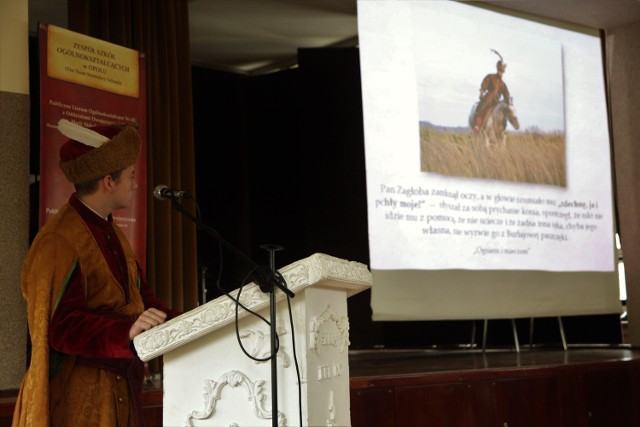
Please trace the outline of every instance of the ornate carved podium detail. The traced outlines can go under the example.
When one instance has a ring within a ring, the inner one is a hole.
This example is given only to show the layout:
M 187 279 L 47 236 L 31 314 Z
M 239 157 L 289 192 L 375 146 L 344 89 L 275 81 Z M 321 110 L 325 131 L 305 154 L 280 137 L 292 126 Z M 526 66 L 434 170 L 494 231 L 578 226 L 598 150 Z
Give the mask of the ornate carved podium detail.
M 314 316 L 309 322 L 309 350 L 313 349 L 318 356 L 320 352 L 319 346 L 332 346 L 338 348 L 341 353 L 349 346 L 349 324 L 347 316 L 338 316 L 332 306 L 329 304 L 320 316 Z M 336 330 L 331 332 L 331 326 L 335 326 Z
M 152 331 L 145 338 L 140 340 L 139 344 L 143 354 L 150 353 L 164 347 L 171 347 L 192 336 L 197 336 L 201 335 L 212 326 L 222 322 L 228 323 L 235 318 L 236 302 L 225 296 L 224 298 L 195 309 L 194 312 L 199 311 L 196 315 L 189 318 L 183 319 L 177 318 L 171 328 L 157 328 Z M 249 308 L 257 306 L 268 298 L 257 287 L 253 287 L 243 291 L 240 299 L 243 305 Z M 200 309 L 205 306 L 207 309 Z
M 272 419 L 272 412 L 266 409 L 264 404 L 268 404 L 269 400 L 264 390 L 265 381 L 261 380 L 253 382 L 243 373 L 236 370 L 225 373 L 217 382 L 213 380 L 205 379 L 204 382 L 205 394 L 204 392 L 205 408 L 201 411 L 192 411 L 187 415 L 186 426 L 191 427 L 193 419 L 201 420 L 210 418 L 214 414 L 217 401 L 221 399 L 221 394 L 222 390 L 225 386 L 238 387 L 243 386 L 246 390 L 248 394 L 248 400 L 253 403 L 253 411 L 256 417 L 263 419 Z M 282 427 L 286 427 L 286 417 L 279 410 L 278 415 L 278 426 Z M 235 422 L 229 425 L 237 425 Z
M 235 321 L 235 302 L 223 295 L 215 299 L 136 337 L 134 343 L 140 360 L 148 361 L 221 328 L 231 324 Z M 346 290 L 348 296 L 371 286 L 372 282 L 371 273 L 364 264 L 338 259 L 325 254 L 318 253 L 290 265 L 280 270 L 290 289 L 295 293 L 303 292 L 306 287 L 315 286 Z M 256 312 L 269 306 L 269 294 L 264 293 L 253 283 L 242 288 L 241 301 L 247 308 Z M 249 314 L 243 309 L 239 308 L 237 317 L 242 318 Z M 281 292 L 277 292 L 278 302 L 287 297 Z M 235 298 L 238 294 L 237 290 L 229 293 Z
M 330 391 L 329 397 L 328 416 L 326 423 L 327 423 L 327 427 L 332 427 L 335 425 L 336 419 L 336 411 L 334 399 L 334 392 Z
M 240 337 L 248 354 L 256 358 L 267 360 L 258 360 L 254 363 L 266 363 L 271 359 L 266 359 L 271 355 L 270 334 L 265 334 L 264 332 L 247 329 L 240 332 Z M 282 339 L 280 339 L 280 347 L 277 352 L 277 357 L 282 367 L 287 369 L 290 365 L 290 358 L 284 348 Z M 287 334 L 287 330 L 284 327 L 277 325 L 278 333 L 278 337 L 281 337 Z
M 321 365 L 317 367 L 318 371 L 317 380 L 320 381 L 330 379 L 342 375 L 343 368 L 341 363 L 335 363 L 330 365 Z
M 294 276 L 300 276 L 301 283 L 315 283 L 330 277 L 339 278 L 344 281 L 351 282 L 367 282 L 371 283 L 371 273 L 359 263 L 351 261 L 340 260 L 342 262 L 336 262 L 337 259 L 324 254 L 316 254 L 306 259 L 307 263 L 302 263 L 297 266 L 299 268 L 292 268 L 284 275 L 289 285 L 296 284 Z
M 364 264 L 343 260 L 322 254 L 315 254 L 279 270 L 296 296 L 287 302 L 285 292 L 264 293 L 253 283 L 229 293 L 234 298 L 240 295 L 244 308 L 238 306 L 225 294 L 135 337 L 134 344 L 138 355 L 144 362 L 164 354 L 163 367 L 163 424 L 174 426 L 215 425 L 229 427 L 274 424 L 284 427 L 291 417 L 303 416 L 303 426 L 350 426 L 349 395 L 349 328 L 347 298 L 372 287 L 372 275 Z M 264 360 L 271 354 L 271 328 L 249 313 L 271 314 L 271 295 L 276 298 L 277 333 L 280 338 L 277 365 L 281 401 L 287 404 L 281 408 L 272 405 L 268 363 L 257 362 L 246 356 L 250 354 Z M 307 410 L 298 415 L 295 406 L 297 401 Z M 299 369 L 291 369 L 296 361 Z

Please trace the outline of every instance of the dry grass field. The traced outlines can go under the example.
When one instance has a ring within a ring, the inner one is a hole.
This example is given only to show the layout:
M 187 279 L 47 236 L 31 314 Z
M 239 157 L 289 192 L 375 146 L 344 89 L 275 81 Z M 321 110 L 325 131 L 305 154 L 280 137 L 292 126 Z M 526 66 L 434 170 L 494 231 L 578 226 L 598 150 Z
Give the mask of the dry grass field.
M 431 127 L 421 127 L 420 132 L 421 171 L 455 176 L 479 178 L 561 186 L 566 186 L 566 157 L 564 135 L 559 133 L 545 133 L 537 131 L 509 132 L 505 146 L 499 145 L 486 146 L 483 139 L 468 131 L 442 130 Z

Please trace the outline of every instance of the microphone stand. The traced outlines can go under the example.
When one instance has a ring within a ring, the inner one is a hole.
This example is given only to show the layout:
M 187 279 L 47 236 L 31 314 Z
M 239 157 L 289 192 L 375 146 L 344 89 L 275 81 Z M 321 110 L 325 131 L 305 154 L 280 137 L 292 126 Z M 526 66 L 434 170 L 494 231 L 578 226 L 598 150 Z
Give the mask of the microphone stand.
M 269 291 L 270 295 L 270 325 L 271 333 L 270 337 L 271 355 L 270 366 L 271 364 L 271 384 L 272 406 L 272 427 L 277 427 L 277 412 L 278 405 L 277 390 L 277 373 L 276 340 L 277 335 L 276 324 L 276 307 L 275 288 L 271 288 Z M 267 250 L 269 254 L 269 263 L 272 274 L 275 272 L 275 252 L 284 249 L 281 246 L 268 244 L 260 245 L 260 248 Z
M 269 252 L 269 267 L 260 266 L 245 254 L 228 242 L 213 228 L 205 224 L 197 217 L 188 212 L 174 199 L 172 199 L 172 206 L 197 225 L 198 229 L 203 231 L 212 237 L 240 258 L 245 260 L 252 265 L 255 270 L 253 276 L 261 291 L 270 294 L 270 317 L 271 375 L 272 427 L 278 427 L 277 369 L 276 342 L 277 333 L 276 326 L 276 299 L 275 297 L 276 287 L 281 289 L 287 296 L 292 298 L 296 295 L 279 280 L 275 274 L 275 252 L 284 249 L 277 245 L 266 244 L 259 246 Z

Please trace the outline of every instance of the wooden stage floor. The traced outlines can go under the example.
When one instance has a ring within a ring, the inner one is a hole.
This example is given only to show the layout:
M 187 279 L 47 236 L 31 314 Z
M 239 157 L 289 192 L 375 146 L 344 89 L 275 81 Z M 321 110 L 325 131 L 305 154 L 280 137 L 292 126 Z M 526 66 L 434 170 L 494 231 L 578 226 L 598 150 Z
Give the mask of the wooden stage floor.
M 640 349 L 635 349 L 625 346 L 597 346 L 569 347 L 566 352 L 560 348 L 531 348 L 524 346 L 519 352 L 509 349 L 488 349 L 484 351 L 477 349 L 433 350 L 407 349 L 350 350 L 349 355 L 350 378 L 382 377 L 432 374 L 436 375 L 476 371 L 497 371 L 568 366 L 582 364 L 592 364 L 615 363 L 636 360 L 640 361 Z
M 377 425 L 392 427 L 407 426 L 447 427 L 452 426 L 479 427 L 493 426 L 558 427 L 640 427 L 640 350 L 623 347 L 570 347 L 565 351 L 561 348 L 525 348 L 518 352 L 510 349 L 410 350 L 352 350 L 349 354 L 351 417 L 353 427 Z
M 378 425 L 387 427 L 427 425 L 431 427 L 447 426 L 483 427 L 492 426 L 599 427 L 603 426 L 640 427 L 640 350 L 627 347 L 570 347 L 566 352 L 560 347 L 525 347 L 519 353 L 512 349 L 404 349 L 349 350 L 351 421 L 353 427 Z M 144 391 L 145 418 L 150 426 L 162 425 L 162 388 Z M 16 392 L 0 392 L 0 427 L 10 426 Z

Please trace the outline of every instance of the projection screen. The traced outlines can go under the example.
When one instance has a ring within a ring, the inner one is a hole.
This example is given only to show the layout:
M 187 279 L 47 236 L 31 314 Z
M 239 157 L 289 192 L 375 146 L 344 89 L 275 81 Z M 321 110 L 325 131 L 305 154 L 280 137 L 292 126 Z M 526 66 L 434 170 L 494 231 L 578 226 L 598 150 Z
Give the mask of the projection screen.
M 374 282 L 371 301 L 374 320 L 420 320 L 485 319 L 617 313 L 621 311 L 614 248 L 614 227 L 608 118 L 600 34 L 595 30 L 564 28 L 463 3 L 448 1 L 361 1 L 357 4 L 365 139 L 370 259 Z

